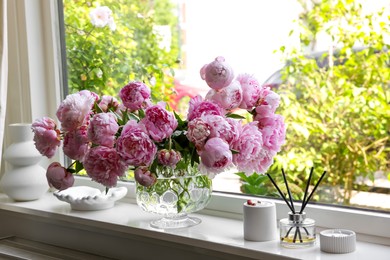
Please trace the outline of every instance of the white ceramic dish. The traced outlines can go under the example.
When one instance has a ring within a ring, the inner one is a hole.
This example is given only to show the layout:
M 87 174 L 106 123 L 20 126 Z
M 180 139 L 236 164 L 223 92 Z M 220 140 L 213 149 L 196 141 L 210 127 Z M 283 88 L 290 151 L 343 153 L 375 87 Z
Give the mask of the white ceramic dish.
M 113 207 L 116 201 L 124 197 L 127 193 L 127 188 L 124 187 L 110 188 L 106 195 L 104 190 L 103 192 L 98 189 L 86 186 L 75 186 L 62 191 L 57 191 L 53 193 L 59 200 L 69 203 L 73 210 L 86 211 L 100 210 L 107 209 Z

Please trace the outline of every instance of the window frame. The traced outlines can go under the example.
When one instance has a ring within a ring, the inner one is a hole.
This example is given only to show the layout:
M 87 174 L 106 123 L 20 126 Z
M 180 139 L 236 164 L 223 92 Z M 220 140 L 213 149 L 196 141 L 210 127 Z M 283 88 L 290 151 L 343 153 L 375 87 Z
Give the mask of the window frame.
M 10 77 L 15 79 L 9 81 L 9 89 L 15 88 L 10 83 L 18 80 L 22 88 L 30 93 L 36 93 L 28 98 L 32 105 L 21 111 L 27 118 L 31 117 L 32 119 L 46 115 L 54 117 L 56 109 L 63 97 L 61 90 L 64 83 L 63 76 L 64 71 L 61 56 L 61 39 L 59 31 L 59 22 L 58 8 L 63 5 L 61 0 L 54 1 L 34 0 L 22 0 L 9 3 L 8 12 L 8 17 L 15 17 L 16 26 L 19 31 L 19 37 L 11 38 L 9 44 L 18 47 L 18 53 L 9 53 L 10 64 L 17 54 L 17 60 L 27 60 L 26 68 L 21 72 L 17 73 L 10 71 Z M 358 240 L 386 245 L 390 245 L 390 214 L 370 211 L 312 204 L 308 204 L 306 210 L 308 217 L 313 218 L 319 230 L 330 228 L 343 228 L 355 231 L 358 235 Z M 202 212 L 206 214 L 211 214 L 229 218 L 242 219 L 242 211 L 243 203 L 251 196 L 236 194 L 226 194 L 219 192 L 213 192 L 212 199 L 209 205 Z M 289 209 L 282 200 L 263 198 L 276 204 L 277 214 L 277 219 L 286 218 Z M 120 182 L 118 186 L 124 186 L 128 188 L 127 197 L 131 202 L 135 202 L 135 184 L 131 182 Z M 76 185 L 85 185 L 99 187 L 99 185 L 88 178 L 76 176 Z M 33 59 L 41 58 L 43 66 L 37 66 Z M 63 163 L 63 157 L 60 152 L 54 159 Z M 18 119 L 11 114 L 7 122 L 13 122 Z M 37 84 L 34 80 L 39 80 L 45 84 Z M 43 161 L 44 166 L 48 165 L 50 161 Z M 33 72 L 41 78 L 32 77 Z M 43 98 L 38 95 L 43 94 Z M 21 84 L 26 82 L 29 84 Z

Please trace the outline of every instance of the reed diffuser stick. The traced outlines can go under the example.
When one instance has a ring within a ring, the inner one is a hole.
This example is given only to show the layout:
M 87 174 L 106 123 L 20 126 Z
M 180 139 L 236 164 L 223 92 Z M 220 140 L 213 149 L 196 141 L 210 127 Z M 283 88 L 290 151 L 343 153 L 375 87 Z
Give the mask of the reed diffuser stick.
M 288 202 L 286 198 L 283 193 L 282 193 L 280 189 L 270 175 L 267 172 L 267 175 L 275 187 L 278 191 L 280 195 L 283 199 L 287 205 L 289 207 L 292 212 L 293 210 L 292 206 L 288 203 Z
M 295 212 L 296 214 L 295 209 L 292 197 L 288 184 L 285 173 L 283 167 L 282 169 L 282 174 L 284 179 L 285 185 L 289 196 L 290 204 L 291 202 L 292 211 L 295 215 Z
M 305 202 L 307 197 L 308 189 L 310 185 L 311 180 L 314 168 L 313 166 L 310 171 L 309 177 L 307 182 L 306 185 L 304 196 L 299 214 L 302 214 L 304 207 Z
M 313 189 L 309 196 L 305 202 L 302 209 L 300 210 L 304 211 L 303 210 L 306 206 L 307 204 L 310 200 L 312 196 L 322 180 L 326 173 L 326 171 L 324 171 L 320 178 Z

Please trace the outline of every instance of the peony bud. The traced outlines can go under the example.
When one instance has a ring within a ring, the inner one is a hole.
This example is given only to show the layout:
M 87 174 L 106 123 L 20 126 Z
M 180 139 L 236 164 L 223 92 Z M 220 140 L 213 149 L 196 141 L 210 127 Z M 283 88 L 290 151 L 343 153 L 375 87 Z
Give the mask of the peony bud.
M 234 77 L 233 69 L 232 69 L 230 65 L 226 63 L 224 58 L 222 57 L 217 57 L 214 61 L 210 63 L 203 66 L 200 71 L 201 77 L 201 78 L 205 80 L 209 87 L 213 89 L 218 90 L 228 86 L 232 81 Z
M 46 174 L 47 179 L 50 187 L 53 187 L 59 190 L 64 190 L 74 185 L 74 176 L 63 167 L 62 167 L 60 163 L 56 162 L 52 162 L 48 167 Z
M 181 156 L 180 152 L 174 150 L 170 150 L 165 149 L 158 151 L 157 156 L 158 162 L 163 165 L 166 166 L 168 166 L 175 167 L 177 163 L 181 160 Z
M 140 166 L 142 167 L 138 167 L 134 172 L 135 180 L 141 185 L 147 187 L 149 187 L 155 184 L 157 180 L 156 176 L 149 171 L 148 167 Z

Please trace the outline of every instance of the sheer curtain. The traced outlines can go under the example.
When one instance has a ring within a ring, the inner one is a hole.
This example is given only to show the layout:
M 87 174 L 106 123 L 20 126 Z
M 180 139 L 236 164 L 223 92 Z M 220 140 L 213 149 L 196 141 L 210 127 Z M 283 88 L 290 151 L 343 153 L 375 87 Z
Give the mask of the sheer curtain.
M 0 0 L 0 167 L 1 165 L 2 151 L 5 126 L 6 103 L 7 97 L 7 89 L 8 67 L 8 56 L 7 33 L 7 0 Z

